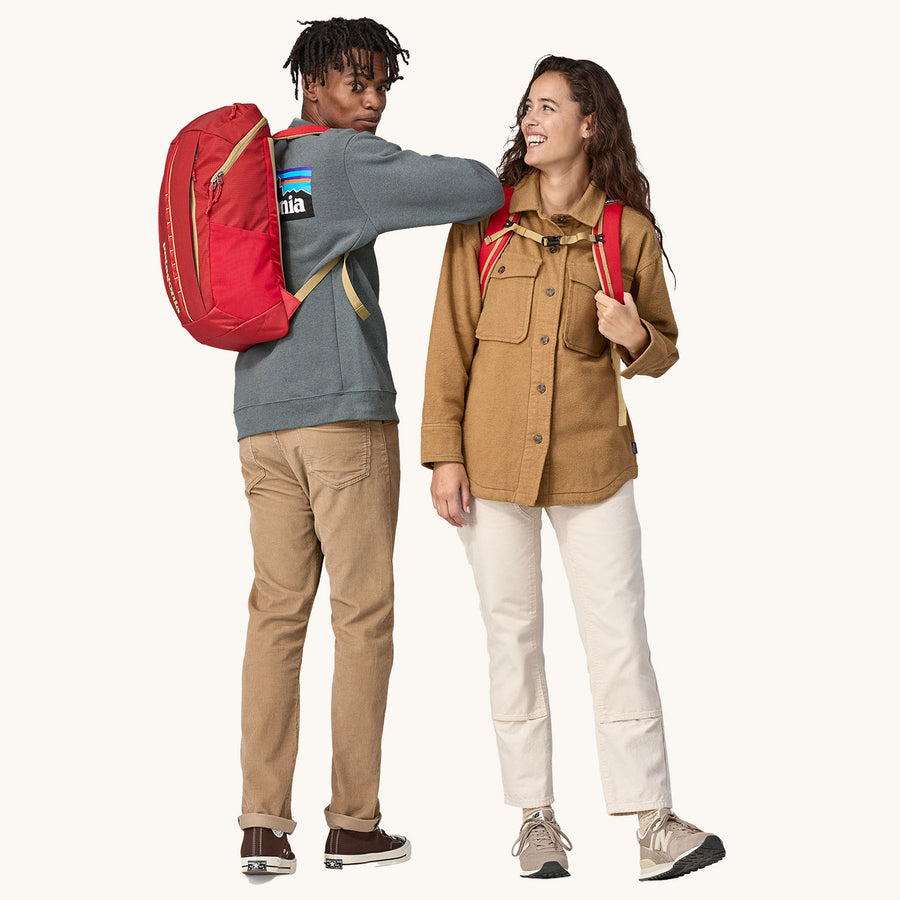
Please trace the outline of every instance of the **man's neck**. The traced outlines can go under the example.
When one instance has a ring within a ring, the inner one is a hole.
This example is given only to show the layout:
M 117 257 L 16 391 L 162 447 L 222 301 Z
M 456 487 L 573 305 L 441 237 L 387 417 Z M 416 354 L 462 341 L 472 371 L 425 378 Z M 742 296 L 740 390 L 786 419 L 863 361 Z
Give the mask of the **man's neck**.
M 304 102 L 301 109 L 300 116 L 304 121 L 323 127 L 330 127 L 328 123 L 323 121 L 318 112 L 317 105 Z

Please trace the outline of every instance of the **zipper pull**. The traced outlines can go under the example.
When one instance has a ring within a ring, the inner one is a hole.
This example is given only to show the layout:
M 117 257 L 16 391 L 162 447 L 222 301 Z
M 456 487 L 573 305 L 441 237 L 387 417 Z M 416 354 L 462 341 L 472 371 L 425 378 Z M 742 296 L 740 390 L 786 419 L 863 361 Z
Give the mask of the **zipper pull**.
M 208 216 L 213 206 L 219 199 L 221 195 L 221 190 L 224 180 L 224 173 L 220 170 L 211 180 L 209 187 L 209 200 L 206 211 Z

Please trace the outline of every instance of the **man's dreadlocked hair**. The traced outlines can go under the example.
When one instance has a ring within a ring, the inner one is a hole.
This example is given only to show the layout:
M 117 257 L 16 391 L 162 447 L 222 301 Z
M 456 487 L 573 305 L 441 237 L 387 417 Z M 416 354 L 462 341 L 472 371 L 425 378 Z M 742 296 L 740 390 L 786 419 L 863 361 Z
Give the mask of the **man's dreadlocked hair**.
M 359 65 L 364 76 L 370 79 L 374 77 L 373 55 L 380 52 L 384 57 L 388 81 L 391 85 L 402 78 L 399 72 L 399 62 L 408 63 L 409 52 L 401 47 L 396 37 L 389 29 L 369 18 L 349 19 L 337 17 L 329 20 L 320 20 L 297 23 L 307 26 L 298 37 L 283 67 L 289 69 L 295 88 L 295 98 L 299 98 L 301 79 L 305 77 L 324 85 L 329 70 L 341 70 L 347 65 Z M 359 58 L 352 51 L 360 51 Z

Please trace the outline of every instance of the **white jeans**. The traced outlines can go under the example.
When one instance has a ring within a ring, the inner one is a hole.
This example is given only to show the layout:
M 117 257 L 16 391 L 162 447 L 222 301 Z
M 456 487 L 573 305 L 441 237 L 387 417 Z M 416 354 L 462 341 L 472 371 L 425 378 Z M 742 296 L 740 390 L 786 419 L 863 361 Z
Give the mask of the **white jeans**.
M 612 497 L 598 504 L 546 508 L 557 535 L 587 659 L 594 710 L 598 754 L 607 810 L 611 815 L 672 806 L 660 701 L 646 636 L 639 524 L 634 502 L 632 480 Z M 458 529 L 474 573 L 486 629 L 489 654 L 491 709 L 500 757 L 505 802 L 524 809 L 553 803 L 551 725 L 542 647 L 543 615 L 540 538 L 542 509 L 473 498 L 467 527 Z

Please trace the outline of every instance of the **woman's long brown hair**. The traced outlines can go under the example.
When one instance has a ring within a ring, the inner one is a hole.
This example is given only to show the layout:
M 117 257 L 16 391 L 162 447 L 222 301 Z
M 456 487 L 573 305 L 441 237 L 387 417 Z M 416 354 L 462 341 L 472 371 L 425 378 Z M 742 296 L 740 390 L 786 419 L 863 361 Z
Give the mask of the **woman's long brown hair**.
M 527 147 L 520 126 L 525 113 L 525 105 L 534 80 L 547 72 L 560 72 L 569 83 L 572 99 L 579 104 L 582 114 L 592 117 L 592 131 L 585 148 L 590 160 L 590 180 L 606 192 L 608 198 L 619 200 L 641 213 L 651 222 L 656 232 L 662 254 L 670 263 L 663 247 L 663 235 L 650 208 L 649 182 L 639 167 L 626 109 L 617 86 L 607 71 L 591 60 L 578 60 L 550 55 L 538 61 L 517 112 L 515 137 L 503 155 L 497 171 L 501 184 L 514 187 L 533 169 L 524 162 Z

